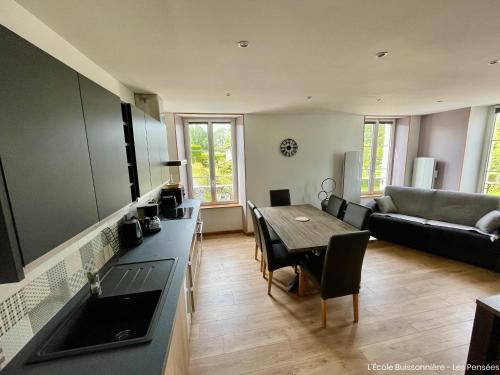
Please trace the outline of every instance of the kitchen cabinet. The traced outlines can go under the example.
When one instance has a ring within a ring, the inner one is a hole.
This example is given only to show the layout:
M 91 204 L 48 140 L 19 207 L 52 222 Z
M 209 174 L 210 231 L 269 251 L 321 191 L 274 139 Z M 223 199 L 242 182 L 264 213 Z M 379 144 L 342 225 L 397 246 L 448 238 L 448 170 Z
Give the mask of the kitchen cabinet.
M 102 220 L 125 206 L 131 202 L 129 177 L 126 151 L 124 145 L 124 136 L 120 98 L 84 76 L 79 75 L 79 79 L 83 112 L 87 136 L 96 199 L 99 218 Z
M 145 114 L 148 145 L 149 160 L 151 177 L 151 184 L 153 189 L 159 187 L 162 183 L 162 175 L 161 154 L 160 145 L 162 140 L 161 137 L 161 128 L 163 125 L 158 121 L 147 114 Z
M 181 290 L 178 301 L 169 349 L 165 368 L 163 374 L 166 375 L 184 375 L 189 374 L 189 332 L 188 327 L 189 327 L 185 293 Z M 184 285 L 186 281 L 185 279 L 183 285 Z
M 140 196 L 144 195 L 152 189 L 149 157 L 148 152 L 148 142 L 146 128 L 145 115 L 143 111 L 134 106 L 130 106 L 131 108 L 132 125 L 135 149 L 136 164 L 138 177 Z
M 161 168 L 162 182 L 164 183 L 169 180 L 169 168 L 165 164 L 169 159 L 168 155 L 167 136 L 167 131 L 166 126 L 162 123 L 160 123 L 159 139 L 160 153 Z
M 0 26 L 0 132 L 0 154 L 6 191 L 24 265 L 31 262 L 98 221 L 92 174 L 77 73 L 65 65 L 2 26 Z M 3 241 L 0 245 L 3 251 L 6 245 Z

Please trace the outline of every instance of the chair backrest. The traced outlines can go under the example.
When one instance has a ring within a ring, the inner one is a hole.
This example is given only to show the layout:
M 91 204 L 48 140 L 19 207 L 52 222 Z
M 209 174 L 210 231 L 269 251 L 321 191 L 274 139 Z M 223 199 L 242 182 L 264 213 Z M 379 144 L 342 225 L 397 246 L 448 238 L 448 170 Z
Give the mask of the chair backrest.
M 268 267 L 272 267 L 274 258 L 273 256 L 271 239 L 270 236 L 266 221 L 258 209 L 258 207 L 254 210 L 260 234 L 261 244 L 262 245 L 261 249 L 265 260 Z
M 279 190 L 270 190 L 270 202 L 271 206 L 289 206 L 291 203 L 290 197 L 290 193 L 289 189 L 281 189 Z
M 329 199 L 327 204 L 325 210 L 329 214 L 338 218 L 342 218 L 347 202 L 343 199 L 339 197 L 332 194 Z
M 326 252 L 321 281 L 320 290 L 321 297 L 325 299 L 358 293 L 360 288 L 361 273 L 364 256 L 370 235 L 370 231 L 360 231 L 358 232 L 337 235 L 333 235 L 330 239 Z
M 343 221 L 361 230 L 367 229 L 368 223 L 369 218 L 372 212 L 371 208 L 350 202 L 349 202 L 346 207 L 343 219 Z
M 261 241 L 260 234 L 257 221 L 255 214 L 255 212 L 256 206 L 249 200 L 248 199 L 247 203 L 250 213 L 254 230 L 254 236 L 256 244 L 262 249 L 261 245 Z

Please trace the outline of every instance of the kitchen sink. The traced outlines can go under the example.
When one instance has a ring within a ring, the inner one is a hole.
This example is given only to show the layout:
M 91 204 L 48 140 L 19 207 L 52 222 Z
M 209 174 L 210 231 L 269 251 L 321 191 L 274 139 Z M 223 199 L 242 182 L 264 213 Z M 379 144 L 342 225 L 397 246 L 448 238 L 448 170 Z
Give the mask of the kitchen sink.
M 49 337 L 42 347 L 33 355 L 29 362 L 38 362 L 63 357 L 93 352 L 147 342 L 151 341 L 159 312 L 158 306 L 162 295 L 168 288 L 167 282 L 175 263 L 175 259 L 114 266 L 106 275 L 102 281 L 103 290 L 118 293 L 114 295 L 104 292 L 101 297 L 95 298 L 88 296 L 73 310 L 68 315 Z M 145 290 L 145 286 L 158 286 L 158 282 L 163 289 Z

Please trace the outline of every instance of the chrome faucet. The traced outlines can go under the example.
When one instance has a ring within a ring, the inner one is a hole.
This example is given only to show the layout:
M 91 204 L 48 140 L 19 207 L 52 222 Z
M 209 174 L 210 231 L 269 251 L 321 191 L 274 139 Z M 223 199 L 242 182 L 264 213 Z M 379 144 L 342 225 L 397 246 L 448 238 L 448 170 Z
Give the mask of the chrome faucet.
M 96 298 L 100 296 L 102 292 L 99 275 L 97 271 L 87 271 L 87 276 L 90 288 L 90 292 L 91 296 Z

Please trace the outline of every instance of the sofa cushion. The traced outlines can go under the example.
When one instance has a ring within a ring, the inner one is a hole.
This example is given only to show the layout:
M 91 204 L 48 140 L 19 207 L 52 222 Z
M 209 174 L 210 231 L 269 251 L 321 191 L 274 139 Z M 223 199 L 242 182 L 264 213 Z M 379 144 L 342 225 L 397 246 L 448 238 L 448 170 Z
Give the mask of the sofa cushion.
M 436 192 L 432 190 L 404 187 L 394 186 L 387 186 L 385 190 L 385 195 L 391 196 L 392 200 L 397 208 L 398 209 L 398 213 L 410 216 L 415 216 L 423 218 L 428 218 L 428 214 L 432 210 L 433 202 L 433 198 Z
M 386 214 L 377 213 L 371 215 L 369 223 L 369 229 L 372 236 L 380 240 L 386 240 L 420 249 L 426 249 L 428 245 L 427 240 L 424 234 L 424 228 L 427 226 L 421 222 L 413 220 L 418 218 L 412 218 L 412 221 L 403 219 L 401 219 L 404 215 L 390 213 Z M 410 218 L 408 215 L 406 218 Z M 423 221 L 425 219 L 419 219 Z
M 397 209 L 391 197 L 389 196 L 384 196 L 382 197 L 378 197 L 374 199 L 380 212 L 385 213 L 396 213 Z
M 483 217 L 479 219 L 475 225 L 478 228 L 482 231 L 488 233 L 493 233 L 497 231 L 500 226 L 500 211 L 496 210 L 494 210 L 483 216 Z
M 428 220 L 420 217 L 406 215 L 398 213 L 375 213 L 371 216 L 383 216 L 395 218 L 402 220 L 408 221 L 421 224 L 427 224 Z

